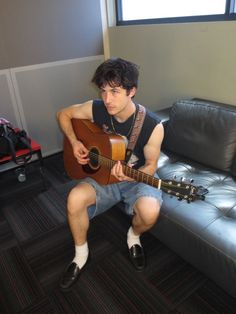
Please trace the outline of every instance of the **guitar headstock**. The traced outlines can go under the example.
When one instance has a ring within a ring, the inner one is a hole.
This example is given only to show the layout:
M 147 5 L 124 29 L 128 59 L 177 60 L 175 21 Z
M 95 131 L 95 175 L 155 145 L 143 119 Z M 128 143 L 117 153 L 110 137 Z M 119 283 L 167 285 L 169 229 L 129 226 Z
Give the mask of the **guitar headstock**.
M 178 197 L 179 200 L 185 200 L 189 202 L 192 202 L 198 199 L 200 200 L 204 200 L 205 198 L 205 194 L 207 194 L 208 190 L 202 186 L 195 186 L 190 183 L 182 182 L 184 181 L 168 180 L 162 180 L 161 184 L 161 188 L 165 193 Z

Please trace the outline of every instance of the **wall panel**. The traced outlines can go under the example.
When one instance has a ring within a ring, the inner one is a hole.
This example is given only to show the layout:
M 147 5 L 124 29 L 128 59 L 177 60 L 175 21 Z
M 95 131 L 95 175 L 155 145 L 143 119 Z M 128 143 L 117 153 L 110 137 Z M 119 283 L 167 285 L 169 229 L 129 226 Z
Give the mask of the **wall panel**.
M 97 90 L 90 83 L 91 78 L 97 66 L 104 60 L 103 43 L 103 33 L 100 0 L 4 0 L 0 0 L 0 116 L 5 116 L 15 125 L 23 128 L 42 145 L 43 155 L 49 155 L 62 149 L 62 136 L 56 120 L 56 112 L 62 107 L 81 102 L 98 96 Z
M 71 59 L 83 57 L 103 54 L 102 27 L 100 8 L 100 1 L 88 0 L 84 1 L 72 0 L 0 0 L 0 58 L 0 69 L 3 69 L 28 65 L 51 62 L 59 60 Z
M 13 83 L 15 90 L 17 102 L 23 127 L 27 130 L 29 134 L 37 140 L 42 146 L 43 155 L 45 156 L 62 150 L 62 135 L 56 119 L 56 112 L 63 107 L 98 97 L 98 91 L 90 82 L 93 74 L 97 66 L 104 60 L 103 56 L 97 56 L 65 61 L 11 69 L 11 74 Z
M 14 125 L 21 127 L 22 125 L 19 114 L 15 96 L 12 82 L 10 72 L 9 70 L 3 70 L 1 71 L 0 72 L 0 117 L 6 118 L 8 120 Z

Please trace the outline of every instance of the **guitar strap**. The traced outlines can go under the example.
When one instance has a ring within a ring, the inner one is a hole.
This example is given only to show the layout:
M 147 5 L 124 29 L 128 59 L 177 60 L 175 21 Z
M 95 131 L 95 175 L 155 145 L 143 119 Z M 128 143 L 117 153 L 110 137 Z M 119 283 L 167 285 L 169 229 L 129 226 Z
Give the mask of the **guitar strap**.
M 127 164 L 132 154 L 132 152 L 135 146 L 140 133 L 142 128 L 146 113 L 146 109 L 142 105 L 138 104 L 138 109 L 134 124 L 130 137 L 126 151 L 126 156 L 125 160 Z

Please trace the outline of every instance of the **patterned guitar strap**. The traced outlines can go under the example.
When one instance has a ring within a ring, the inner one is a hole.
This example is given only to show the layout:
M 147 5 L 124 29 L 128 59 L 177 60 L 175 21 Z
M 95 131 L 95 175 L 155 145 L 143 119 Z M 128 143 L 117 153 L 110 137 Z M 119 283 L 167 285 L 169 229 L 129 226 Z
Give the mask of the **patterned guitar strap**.
M 146 113 L 146 109 L 142 105 L 138 104 L 138 109 L 134 124 L 130 137 L 126 151 L 126 156 L 125 160 L 127 164 L 128 163 L 132 154 L 133 150 L 135 146 L 140 133 L 142 128 Z

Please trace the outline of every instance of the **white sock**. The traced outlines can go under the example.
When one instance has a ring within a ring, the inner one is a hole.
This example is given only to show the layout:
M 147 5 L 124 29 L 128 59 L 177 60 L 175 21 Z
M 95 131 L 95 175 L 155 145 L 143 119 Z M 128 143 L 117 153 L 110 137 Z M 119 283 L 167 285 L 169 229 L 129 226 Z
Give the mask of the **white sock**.
M 137 244 L 141 246 L 140 237 L 140 235 L 138 235 L 134 234 L 134 232 L 132 226 L 131 226 L 128 231 L 127 236 L 127 242 L 129 249 L 134 245 Z
M 75 245 L 75 256 L 73 260 L 73 262 L 74 262 L 78 265 L 80 269 L 84 266 L 87 260 L 89 251 L 87 242 L 83 243 L 85 244 L 78 246 L 79 245 Z

